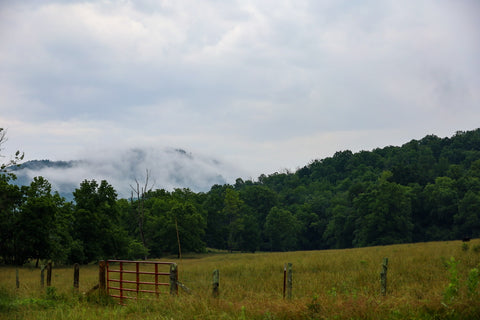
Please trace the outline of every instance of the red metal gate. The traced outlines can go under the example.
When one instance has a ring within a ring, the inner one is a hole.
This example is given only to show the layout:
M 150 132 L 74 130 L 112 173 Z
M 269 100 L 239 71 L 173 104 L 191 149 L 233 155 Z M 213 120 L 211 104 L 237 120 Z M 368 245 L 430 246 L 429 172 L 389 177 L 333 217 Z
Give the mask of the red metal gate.
M 163 293 L 167 293 L 169 291 L 161 288 L 170 287 L 169 293 L 173 295 L 178 294 L 178 275 L 177 264 L 170 262 L 142 261 L 116 260 L 108 260 L 106 263 L 106 284 L 107 294 L 120 300 L 121 305 L 124 299 L 136 299 L 140 298 L 146 294 L 155 294 L 156 297 Z M 160 281 L 160 277 L 166 277 L 167 275 L 169 280 Z M 170 266 L 169 270 L 164 270 L 166 266 Z

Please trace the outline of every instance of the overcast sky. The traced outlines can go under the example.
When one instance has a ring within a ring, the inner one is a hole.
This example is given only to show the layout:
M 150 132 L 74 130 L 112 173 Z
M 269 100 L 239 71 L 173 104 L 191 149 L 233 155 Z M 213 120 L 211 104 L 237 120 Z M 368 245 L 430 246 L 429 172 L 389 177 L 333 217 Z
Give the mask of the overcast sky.
M 2 152 L 24 151 L 27 159 L 69 160 L 89 157 L 92 152 L 136 146 L 160 148 L 180 148 L 231 164 L 246 178 L 304 166 L 312 160 L 331 156 L 337 151 L 349 149 L 354 152 L 403 143 L 432 134 L 442 137 L 451 136 L 458 130 L 470 130 L 480 127 L 480 1 L 469 0 L 287 1 L 154 0 L 88 1 L 16 1 L 0 0 L 0 127 L 7 128 L 9 140 Z

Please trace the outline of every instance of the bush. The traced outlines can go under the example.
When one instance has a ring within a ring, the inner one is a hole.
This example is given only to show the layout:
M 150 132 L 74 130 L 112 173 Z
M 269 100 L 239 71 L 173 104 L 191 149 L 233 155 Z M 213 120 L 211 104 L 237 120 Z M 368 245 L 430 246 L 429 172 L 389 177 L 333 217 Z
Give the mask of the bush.
M 127 253 L 127 259 L 129 260 L 133 260 L 142 259 L 147 256 L 148 256 L 149 252 L 148 248 L 144 247 L 143 244 L 136 240 L 132 240 L 129 244 L 128 246 Z
M 459 279 L 457 266 L 459 262 L 455 261 L 455 260 L 452 256 L 449 261 L 446 262 L 450 275 L 449 279 L 450 281 L 444 293 L 444 298 L 445 302 L 450 302 L 456 298 L 458 294 L 459 286 Z
M 480 277 L 480 272 L 478 268 L 475 268 L 471 269 L 468 276 L 467 283 L 468 292 L 469 296 L 473 296 L 476 295 L 477 292 L 476 291 L 479 283 Z

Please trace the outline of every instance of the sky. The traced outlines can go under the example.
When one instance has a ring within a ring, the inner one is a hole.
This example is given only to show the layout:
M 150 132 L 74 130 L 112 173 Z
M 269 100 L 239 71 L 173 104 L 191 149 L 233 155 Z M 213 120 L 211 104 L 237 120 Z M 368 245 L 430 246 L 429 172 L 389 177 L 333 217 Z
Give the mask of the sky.
M 124 150 L 136 147 L 163 150 L 182 149 L 195 155 L 224 163 L 229 180 L 238 177 L 249 179 L 283 170 L 295 170 L 314 160 L 332 156 L 336 151 L 349 150 L 355 152 L 405 143 L 429 134 L 445 137 L 480 127 L 480 0 L 382 0 L 374 1 L 306 0 L 284 1 L 154 0 L 82 1 L 70 0 L 20 1 L 0 0 L 0 127 L 8 129 L 8 141 L 1 152 L 4 156 L 22 149 L 26 159 L 70 160 L 97 157 L 107 162 Z

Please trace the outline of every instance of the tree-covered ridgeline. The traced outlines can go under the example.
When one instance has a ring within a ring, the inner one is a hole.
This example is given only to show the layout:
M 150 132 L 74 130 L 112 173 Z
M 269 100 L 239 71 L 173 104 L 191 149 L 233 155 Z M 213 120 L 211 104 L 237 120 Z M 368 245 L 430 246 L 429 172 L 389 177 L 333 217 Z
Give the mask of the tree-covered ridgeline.
M 73 194 L 74 202 L 68 202 L 52 190 L 50 183 L 42 177 L 35 178 L 29 186 L 19 187 L 13 184 L 14 174 L 4 172 L 0 177 L 0 261 L 9 264 L 21 264 L 42 259 L 50 259 L 61 263 L 88 262 L 106 258 L 155 258 L 170 254 L 179 254 L 179 244 L 182 252 L 204 252 L 206 247 L 234 251 L 276 251 L 344 248 L 473 237 L 480 237 L 480 128 L 472 131 L 458 132 L 450 138 L 441 138 L 431 135 L 419 140 L 413 140 L 399 147 L 392 146 L 354 153 L 348 150 L 335 153 L 332 157 L 314 161 L 294 172 L 285 172 L 261 175 L 256 181 L 237 179 L 234 185 L 215 185 L 207 192 L 196 193 L 188 189 L 162 190 L 145 190 L 130 199 L 118 199 L 116 191 L 107 181 L 84 180 Z

